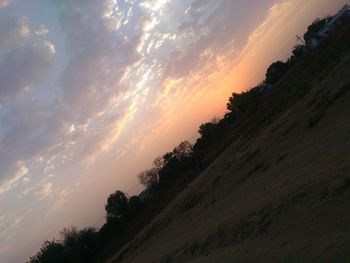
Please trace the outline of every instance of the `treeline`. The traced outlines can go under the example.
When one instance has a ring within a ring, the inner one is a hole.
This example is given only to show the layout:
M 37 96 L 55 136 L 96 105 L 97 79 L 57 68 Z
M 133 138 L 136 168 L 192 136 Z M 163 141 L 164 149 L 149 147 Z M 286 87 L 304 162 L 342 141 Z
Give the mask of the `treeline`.
M 198 132 L 200 136 L 194 144 L 187 141 L 182 142 L 171 151 L 155 159 L 151 168 L 141 172 L 137 176 L 139 182 L 145 186 L 145 190 L 137 196 L 129 196 L 119 190 L 109 196 L 105 206 L 106 216 L 106 223 L 98 230 L 91 228 L 79 230 L 74 227 L 61 231 L 61 240 L 45 241 L 36 255 L 30 258 L 29 263 L 54 263 L 58 262 L 77 263 L 83 262 L 85 263 L 101 261 L 104 255 L 114 253 L 130 240 L 146 225 L 183 189 L 189 184 L 211 164 L 216 157 L 236 139 L 232 134 L 232 130 L 239 125 L 239 121 L 250 115 L 256 114 L 261 108 L 265 96 L 273 86 L 283 78 L 298 61 L 302 57 L 311 50 L 304 44 L 300 44 L 293 48 L 291 57 L 285 62 L 277 61 L 270 65 L 267 70 L 264 81 L 247 91 L 239 93 L 234 92 L 227 102 L 227 113 L 221 118 L 216 118 L 209 122 L 200 125 Z M 316 20 L 309 27 L 303 38 L 306 42 L 316 34 L 329 18 Z

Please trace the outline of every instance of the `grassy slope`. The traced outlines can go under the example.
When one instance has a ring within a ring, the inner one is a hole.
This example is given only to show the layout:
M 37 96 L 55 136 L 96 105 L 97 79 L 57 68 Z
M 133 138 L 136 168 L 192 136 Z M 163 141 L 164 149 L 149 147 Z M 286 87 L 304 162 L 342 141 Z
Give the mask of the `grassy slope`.
M 116 262 L 242 262 L 250 261 L 267 262 L 273 261 L 298 262 L 320 261 L 345 262 L 350 261 L 350 174 L 350 73 L 350 28 L 349 23 L 328 41 L 303 58 L 266 96 L 258 112 L 242 118 L 232 130 L 231 137 L 226 137 L 225 141 L 234 141 L 230 147 L 193 183 L 181 193 L 115 257 Z

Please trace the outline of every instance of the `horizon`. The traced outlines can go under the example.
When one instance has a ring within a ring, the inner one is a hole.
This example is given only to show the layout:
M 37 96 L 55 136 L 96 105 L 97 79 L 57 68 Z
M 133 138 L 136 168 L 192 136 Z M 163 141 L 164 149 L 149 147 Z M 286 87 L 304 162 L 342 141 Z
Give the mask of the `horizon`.
M 0 178 L 0 257 L 5 262 L 23 262 L 35 253 L 44 241 L 59 237 L 59 232 L 65 227 L 101 227 L 105 218 L 104 205 L 109 194 L 119 189 L 130 195 L 138 194 L 143 188 L 138 182 L 136 175 L 151 166 L 155 158 L 171 150 L 183 140 L 196 141 L 199 125 L 225 113 L 227 100 L 232 93 L 244 91 L 263 81 L 267 67 L 276 60 L 286 60 L 297 43 L 295 35 L 303 35 L 307 28 L 316 18 L 333 14 L 350 1 L 334 0 L 264 0 L 253 5 L 241 0 L 188 0 L 180 3 L 174 0 L 134 1 L 56 1 L 35 0 L 30 3 L 17 0 L 0 0 L 0 76 L 2 83 L 0 90 L 0 163 L 2 170 Z

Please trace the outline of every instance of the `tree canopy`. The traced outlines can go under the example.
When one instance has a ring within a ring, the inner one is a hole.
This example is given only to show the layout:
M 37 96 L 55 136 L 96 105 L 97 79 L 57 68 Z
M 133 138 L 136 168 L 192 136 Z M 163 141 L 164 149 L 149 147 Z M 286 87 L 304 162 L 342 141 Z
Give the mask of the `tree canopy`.
M 311 39 L 315 37 L 318 32 L 323 28 L 332 17 L 330 16 L 327 17 L 322 19 L 318 18 L 310 25 L 308 26 L 307 31 L 304 35 L 303 37 L 306 43 L 307 42 L 311 40 Z
M 149 189 L 150 189 L 156 186 L 158 182 L 159 174 L 158 175 L 159 171 L 155 168 L 153 168 L 140 172 L 137 176 L 137 177 L 140 183 L 145 187 Z
M 39 251 L 36 255 L 30 258 L 29 263 L 55 263 L 68 262 L 68 259 L 64 252 L 64 246 L 60 243 L 55 240 L 51 241 L 45 241 Z
M 288 64 L 282 61 L 277 61 L 272 64 L 271 64 L 267 70 L 266 75 L 265 81 L 264 82 L 269 85 L 270 85 L 274 84 L 280 80 L 283 75 L 287 72 L 288 68 Z
M 117 220 L 123 218 L 127 211 L 128 203 L 128 199 L 126 195 L 126 194 L 119 190 L 109 196 L 107 200 L 107 204 L 105 205 L 105 209 L 107 213 L 107 220 Z

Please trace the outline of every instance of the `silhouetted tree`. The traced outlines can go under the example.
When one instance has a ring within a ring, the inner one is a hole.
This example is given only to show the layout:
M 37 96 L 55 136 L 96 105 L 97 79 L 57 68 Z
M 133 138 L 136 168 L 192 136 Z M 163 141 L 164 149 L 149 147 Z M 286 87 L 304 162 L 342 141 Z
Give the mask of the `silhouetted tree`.
M 242 102 L 242 94 L 241 94 L 234 92 L 233 92 L 226 106 L 227 106 L 227 108 L 231 113 L 236 114 L 241 112 L 244 111 L 245 108 L 243 103 Z M 202 135 L 204 135 L 207 133 L 203 133 L 200 131 L 204 128 L 201 124 L 199 133 Z M 209 127 L 213 126 L 214 125 L 210 123 L 209 125 L 208 123 L 204 125 L 207 126 L 207 130 L 206 128 L 207 131 Z
M 159 177 L 159 184 L 169 184 L 173 180 L 179 176 L 183 171 L 193 166 L 193 155 L 192 157 L 193 149 L 193 145 L 187 141 L 183 141 L 170 152 L 166 153 L 163 157 L 163 167 L 158 171 Z
M 96 255 L 99 244 L 98 234 L 94 228 L 86 228 L 79 231 L 76 227 L 72 226 L 71 228 L 65 228 L 60 232 L 63 242 L 64 249 L 65 253 L 69 259 L 69 262 L 79 263 L 92 262 Z
M 293 47 L 292 53 L 295 58 L 297 58 L 301 56 L 305 53 L 305 46 L 303 45 L 297 45 Z
M 182 141 L 178 146 L 174 148 L 173 153 L 173 157 L 178 159 L 180 160 L 184 158 L 190 157 L 190 154 L 191 156 L 193 150 L 193 146 L 190 142 L 186 141 Z
M 138 209 L 140 204 L 140 201 L 138 196 L 133 196 L 129 198 L 128 201 L 127 215 L 128 219 L 130 219 L 134 216 Z
M 164 164 L 164 158 L 160 157 L 157 157 L 153 162 L 153 167 L 157 170 L 159 171 L 163 168 Z
M 227 104 L 227 108 L 230 112 L 232 114 L 237 116 L 238 115 L 247 111 L 255 111 L 259 102 L 259 93 L 263 86 L 263 84 L 260 85 L 246 92 L 245 92 L 239 94 L 234 92 L 230 98 Z
M 123 219 L 127 211 L 128 201 L 126 194 L 121 191 L 116 191 L 116 192 L 110 195 L 107 200 L 107 204 L 105 205 L 105 209 L 107 213 L 107 221 L 110 220 L 116 221 L 117 220 Z
M 322 19 L 318 18 L 310 25 L 308 26 L 307 31 L 304 35 L 303 37 L 304 37 L 305 42 L 307 42 L 313 38 L 316 37 L 317 33 L 325 26 L 330 19 L 332 19 L 332 16 L 328 16 L 328 17 Z
M 64 252 L 64 246 L 60 243 L 54 240 L 52 241 L 45 241 L 39 251 L 35 256 L 31 257 L 28 263 L 56 263 L 69 262 L 68 258 Z
M 154 168 L 140 172 L 137 176 L 138 179 L 141 184 L 145 187 L 149 189 L 153 188 L 157 185 L 159 177 L 159 171 L 155 168 Z
M 212 122 L 206 122 L 208 123 L 201 124 L 199 128 L 198 132 L 201 136 L 203 138 L 208 138 L 212 136 L 215 130 L 216 124 Z
M 79 231 L 75 226 L 70 228 L 64 228 L 61 232 L 62 241 L 60 242 L 54 240 L 52 241 L 45 241 L 40 250 L 34 257 L 31 257 L 29 263 L 88 263 L 92 262 L 96 257 L 100 242 L 98 233 L 95 229 L 91 228 L 87 228 Z
M 265 81 L 264 81 L 265 83 L 270 85 L 274 84 L 280 80 L 283 75 L 287 72 L 288 68 L 288 64 L 281 61 L 277 61 L 270 65 L 268 69 L 267 69 Z

